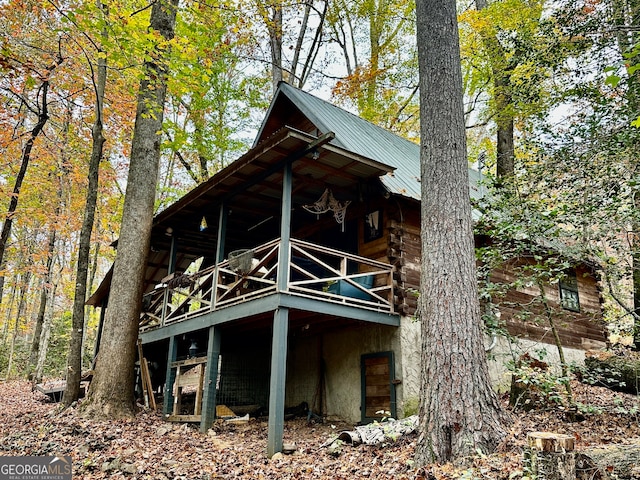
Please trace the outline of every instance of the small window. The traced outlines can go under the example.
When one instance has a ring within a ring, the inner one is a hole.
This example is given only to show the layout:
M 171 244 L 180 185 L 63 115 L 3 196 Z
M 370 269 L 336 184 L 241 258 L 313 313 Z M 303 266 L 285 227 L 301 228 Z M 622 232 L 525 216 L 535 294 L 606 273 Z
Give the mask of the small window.
M 364 230 L 364 243 L 369 242 L 378 239 L 382 237 L 382 210 L 377 210 L 369 213 L 365 215 Z
M 561 279 L 559 283 L 560 297 L 562 307 L 570 311 L 579 312 L 580 308 L 578 286 L 575 270 L 570 270 L 565 273 L 565 277 Z

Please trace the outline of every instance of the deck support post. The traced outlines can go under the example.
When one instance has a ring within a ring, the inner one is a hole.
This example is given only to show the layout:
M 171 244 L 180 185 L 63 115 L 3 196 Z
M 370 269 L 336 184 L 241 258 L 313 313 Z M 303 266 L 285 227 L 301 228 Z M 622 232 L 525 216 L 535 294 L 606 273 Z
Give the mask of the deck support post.
M 206 372 L 204 380 L 204 390 L 202 404 L 202 413 L 200 427 L 200 432 L 205 433 L 211 426 L 215 418 L 216 406 L 216 388 L 218 373 L 218 366 L 221 344 L 221 333 L 219 328 L 212 326 L 209 330 L 207 355 Z
M 281 221 L 280 244 L 278 264 L 277 283 L 277 291 L 288 291 L 290 261 L 290 237 L 291 219 L 292 197 L 292 166 L 290 162 L 284 166 L 283 181 Z
M 282 307 L 275 310 L 273 325 L 271 360 L 268 429 L 268 437 L 267 454 L 270 459 L 276 453 L 282 451 L 283 443 L 286 369 L 288 326 L 288 308 Z
M 173 387 L 175 380 L 176 373 L 171 364 L 176 361 L 178 343 L 175 336 L 171 336 L 169 339 L 169 343 L 167 363 L 163 400 L 163 415 L 167 415 L 170 414 L 173 407 L 174 400 L 173 391 Z

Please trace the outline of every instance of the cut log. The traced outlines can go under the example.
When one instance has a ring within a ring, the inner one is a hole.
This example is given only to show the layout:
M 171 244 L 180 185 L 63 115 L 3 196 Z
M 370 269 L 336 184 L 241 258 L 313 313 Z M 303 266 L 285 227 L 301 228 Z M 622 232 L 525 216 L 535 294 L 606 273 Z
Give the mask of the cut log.
M 591 480 L 626 479 L 636 479 L 640 478 L 640 438 L 633 443 L 592 447 L 586 448 L 581 450 L 576 459 L 578 478 L 580 480 L 587 479 Z
M 572 480 L 576 479 L 576 467 L 574 447 L 574 437 L 568 435 L 546 432 L 532 432 L 527 435 L 528 446 L 525 450 L 525 466 L 529 471 L 531 476 L 539 480 Z

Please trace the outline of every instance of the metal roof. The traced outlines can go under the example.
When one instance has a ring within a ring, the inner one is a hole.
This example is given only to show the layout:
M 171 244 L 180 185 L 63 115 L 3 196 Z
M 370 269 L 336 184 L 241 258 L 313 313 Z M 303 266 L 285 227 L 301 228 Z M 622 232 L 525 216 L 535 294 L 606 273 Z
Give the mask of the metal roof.
M 256 143 L 260 142 L 267 121 L 273 108 L 281 95 L 289 99 L 316 127 L 322 133 L 333 132 L 335 136 L 331 143 L 358 154 L 378 161 L 394 168 L 394 171 L 379 178 L 388 192 L 420 200 L 421 196 L 420 177 L 420 146 L 385 129 L 369 122 L 339 107 L 308 93 L 293 87 L 285 82 L 281 82 L 256 139 Z M 481 196 L 480 188 L 477 183 L 480 178 L 478 171 L 469 168 L 469 178 L 472 199 Z

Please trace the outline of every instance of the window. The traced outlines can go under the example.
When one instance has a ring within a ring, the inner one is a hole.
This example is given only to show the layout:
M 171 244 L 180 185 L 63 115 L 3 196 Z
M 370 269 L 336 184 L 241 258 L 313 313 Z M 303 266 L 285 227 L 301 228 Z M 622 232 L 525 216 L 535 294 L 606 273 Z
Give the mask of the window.
M 578 287 L 577 279 L 575 270 L 570 270 L 565 272 L 565 276 L 559 281 L 560 298 L 562 307 L 570 311 L 579 312 L 580 310 Z
M 364 230 L 364 243 L 369 242 L 378 239 L 382 237 L 382 210 L 376 210 L 365 215 Z

